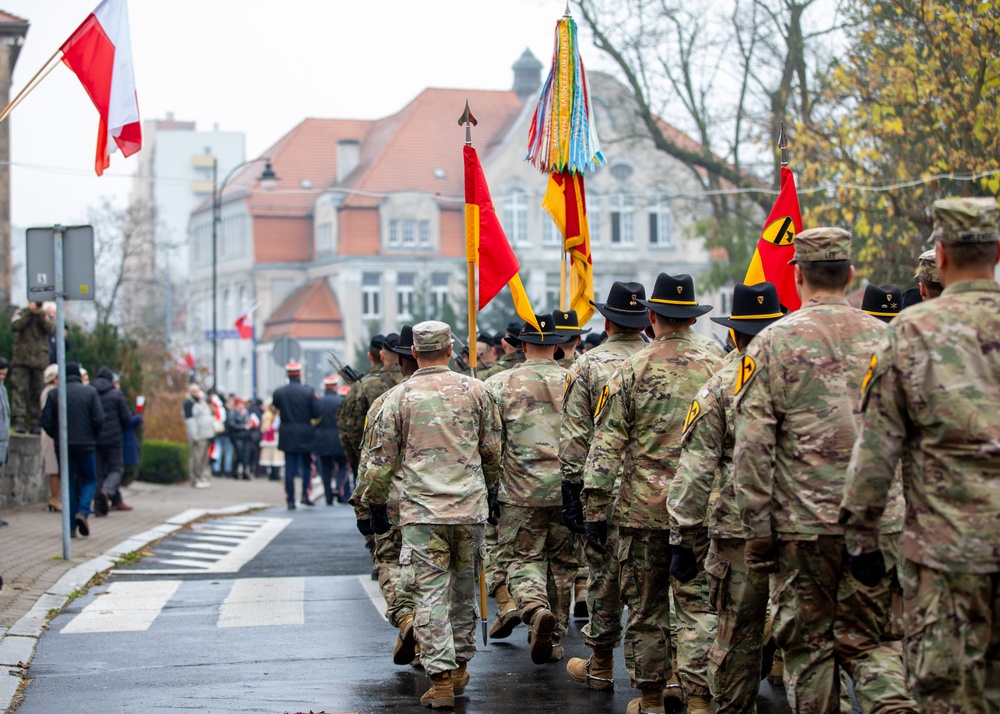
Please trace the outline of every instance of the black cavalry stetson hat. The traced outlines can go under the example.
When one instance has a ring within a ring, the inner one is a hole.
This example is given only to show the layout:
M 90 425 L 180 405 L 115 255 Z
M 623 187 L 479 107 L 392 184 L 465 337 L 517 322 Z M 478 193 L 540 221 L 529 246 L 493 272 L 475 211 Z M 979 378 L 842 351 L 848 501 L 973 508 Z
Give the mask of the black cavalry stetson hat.
M 711 317 L 712 321 L 730 328 L 736 332 L 752 336 L 757 334 L 765 327 L 783 316 L 776 288 L 771 282 L 764 282 L 754 285 L 736 285 L 734 289 L 731 315 L 727 317 Z
M 519 335 L 522 323 L 517 321 L 508 322 L 503 338 L 507 343 L 516 348 L 519 343 Z
M 552 345 L 561 344 L 569 340 L 570 336 L 557 334 L 551 314 L 536 314 L 535 317 L 538 324 L 541 329 L 537 330 L 530 324 L 524 323 L 520 331 L 519 340 L 528 344 L 543 345 Z
M 680 319 L 696 318 L 714 309 L 711 305 L 699 305 L 696 300 L 693 280 L 690 275 L 684 274 L 673 276 L 666 273 L 660 273 L 656 280 L 652 294 L 649 300 L 640 300 L 648 309 L 664 317 Z
M 624 283 L 616 280 L 609 291 L 608 297 L 605 303 L 590 302 L 600 313 L 611 322 L 628 328 L 643 328 L 650 325 L 647 310 L 640 304 L 645 297 L 645 289 L 639 282 Z
M 399 338 L 399 334 L 395 333 L 390 333 L 384 337 L 382 349 L 390 351 L 394 351 L 394 347 L 398 344 Z
M 411 349 L 413 345 L 413 329 L 411 325 L 405 325 L 401 327 L 397 342 L 393 346 L 385 345 L 392 351 L 403 356 L 412 357 Z
M 557 334 L 563 335 L 570 338 L 591 332 L 590 328 L 585 329 L 580 327 L 578 316 L 575 310 L 556 310 L 552 312 L 552 317 Z
M 376 334 L 371 338 L 369 346 L 371 350 L 381 350 L 385 339 L 385 336 L 381 334 Z
M 878 286 L 870 283 L 866 286 L 861 308 L 865 312 L 887 323 L 891 321 L 901 311 L 902 295 L 900 288 L 895 285 Z

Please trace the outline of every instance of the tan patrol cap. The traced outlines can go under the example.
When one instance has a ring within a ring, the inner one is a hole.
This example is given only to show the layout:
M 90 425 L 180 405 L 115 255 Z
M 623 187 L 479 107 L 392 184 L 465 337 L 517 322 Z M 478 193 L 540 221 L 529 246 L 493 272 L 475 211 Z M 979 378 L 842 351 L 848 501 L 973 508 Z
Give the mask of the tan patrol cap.
M 452 339 L 449 325 L 443 322 L 431 320 L 419 323 L 413 327 L 413 344 L 416 352 L 425 352 L 443 349 L 452 344 Z
M 979 243 L 996 241 L 998 237 L 998 221 L 1000 221 L 1000 207 L 995 197 L 963 198 L 943 199 L 933 202 L 933 217 L 934 229 L 931 237 L 936 240 L 966 243 Z
M 930 249 L 925 251 L 919 256 L 917 269 L 914 278 L 921 282 L 927 282 L 940 283 L 940 277 L 937 271 L 936 262 L 936 253 L 935 249 Z
M 844 260 L 851 260 L 851 245 L 852 237 L 850 232 L 841 228 L 831 227 L 818 227 L 805 230 L 795 235 L 794 240 L 795 256 L 788 264 L 808 262 L 822 262 Z

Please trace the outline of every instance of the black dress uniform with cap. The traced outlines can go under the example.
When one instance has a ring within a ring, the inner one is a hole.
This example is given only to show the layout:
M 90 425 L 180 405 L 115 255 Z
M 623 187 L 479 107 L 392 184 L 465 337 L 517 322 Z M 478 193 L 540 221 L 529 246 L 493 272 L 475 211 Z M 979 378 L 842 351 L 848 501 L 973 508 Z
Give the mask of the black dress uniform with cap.
M 287 384 L 275 390 L 272 399 L 274 406 L 278 409 L 281 421 L 278 448 L 285 453 L 285 481 L 286 499 L 289 510 L 295 508 L 294 484 L 296 475 L 302 477 L 301 503 L 305 505 L 313 505 L 308 495 L 310 475 L 310 455 L 314 445 L 315 436 L 313 422 L 320 414 L 319 401 L 311 388 L 301 382 L 302 366 L 296 362 L 289 362 L 286 366 Z
M 328 506 L 333 504 L 334 500 L 346 503 L 351 494 L 347 471 L 347 458 L 340 439 L 339 429 L 337 425 L 337 414 L 343 403 L 343 397 L 339 392 L 340 381 L 335 374 L 324 378 L 324 395 L 319 399 L 320 409 L 320 417 L 316 427 L 316 438 L 315 453 L 319 461 L 321 478 L 323 483 L 325 501 Z

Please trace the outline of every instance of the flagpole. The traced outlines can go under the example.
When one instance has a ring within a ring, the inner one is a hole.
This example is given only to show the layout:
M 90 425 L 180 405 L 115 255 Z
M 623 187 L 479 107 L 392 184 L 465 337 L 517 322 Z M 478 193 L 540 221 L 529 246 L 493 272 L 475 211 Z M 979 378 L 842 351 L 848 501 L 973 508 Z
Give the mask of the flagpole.
M 43 65 L 29 81 L 7 105 L 0 113 L 0 122 L 2 122 L 25 97 L 38 86 L 59 63 L 55 61 L 62 51 L 58 49 Z
M 567 290 L 567 253 L 564 248 L 561 252 L 560 286 L 560 300 L 559 309 L 564 312 L 567 308 L 568 303 Z M 565 236 L 563 242 L 563 246 L 565 246 Z
M 778 147 L 781 151 L 781 167 L 788 167 L 787 138 L 784 132 L 783 126 L 783 122 L 780 123 L 778 142 Z

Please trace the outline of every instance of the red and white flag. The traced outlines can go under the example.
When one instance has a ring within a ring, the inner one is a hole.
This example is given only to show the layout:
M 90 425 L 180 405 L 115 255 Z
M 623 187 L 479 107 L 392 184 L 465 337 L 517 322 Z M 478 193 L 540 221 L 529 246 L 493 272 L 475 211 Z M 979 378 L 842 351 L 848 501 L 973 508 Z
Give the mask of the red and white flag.
M 63 54 L 62 60 L 79 78 L 98 111 L 100 118 L 95 165 L 96 173 L 101 176 L 110 164 L 108 145 L 110 137 L 126 157 L 135 153 L 142 147 L 141 126 L 137 102 L 129 28 L 127 0 L 103 0 L 60 48 Z
M 242 340 L 253 339 L 254 329 L 252 319 L 253 314 L 259 306 L 260 302 L 256 301 L 238 317 L 234 324 L 234 326 Z

